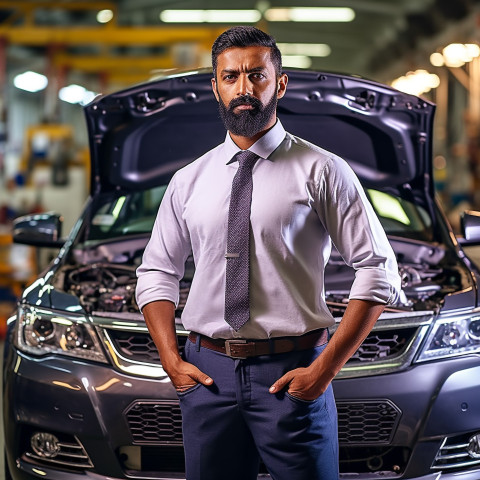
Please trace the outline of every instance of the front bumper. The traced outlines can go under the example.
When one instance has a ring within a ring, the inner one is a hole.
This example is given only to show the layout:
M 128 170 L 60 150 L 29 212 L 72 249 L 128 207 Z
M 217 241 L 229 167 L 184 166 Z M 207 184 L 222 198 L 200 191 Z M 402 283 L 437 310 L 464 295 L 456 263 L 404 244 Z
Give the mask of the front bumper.
M 184 479 L 180 456 L 182 451 L 180 442 L 138 441 L 126 416 L 135 404 L 176 404 L 176 394 L 167 377 L 152 379 L 130 376 L 115 371 L 109 366 L 58 357 L 33 358 L 10 348 L 4 366 L 4 421 L 7 460 L 14 480 L 30 480 L 36 478 L 48 478 L 54 480 L 118 480 L 126 478 L 172 480 Z M 369 377 L 338 379 L 333 383 L 340 413 L 344 405 L 384 401 L 396 407 L 397 420 L 390 436 L 382 437 L 382 444 L 375 443 L 376 436 L 366 442 L 354 437 L 341 439 L 341 451 L 349 455 L 341 455 L 341 478 L 347 479 L 476 480 L 480 479 L 480 466 L 438 470 L 430 469 L 445 438 L 480 432 L 480 384 L 480 361 L 478 357 L 471 356 L 439 362 L 421 364 L 400 373 Z M 71 468 L 40 461 L 26 455 L 31 449 L 28 438 L 36 431 L 45 431 L 77 438 L 93 466 L 88 468 Z M 125 452 L 132 447 L 142 455 L 133 460 L 125 461 Z M 144 452 L 163 452 L 167 452 L 154 461 L 144 459 Z M 358 459 L 367 452 L 378 457 L 368 463 Z M 268 479 L 268 475 L 261 475 L 258 479 Z M 393 457 L 391 451 L 401 452 Z M 173 462 L 172 455 L 179 457 Z
M 46 468 L 39 471 L 38 468 L 24 462 L 20 461 L 18 467 L 21 472 L 19 477 L 13 477 L 23 480 L 29 480 L 41 478 L 47 478 L 51 480 L 124 480 L 126 477 L 116 478 L 97 474 L 92 472 L 88 472 L 82 475 L 63 472 Z M 480 469 L 476 469 L 468 472 L 449 473 L 441 474 L 443 473 L 430 474 L 419 477 L 412 477 L 408 480 L 478 480 L 480 477 Z M 154 476 L 155 480 L 178 480 L 185 477 L 174 476 Z M 266 480 L 271 479 L 270 475 L 259 475 L 257 480 Z M 340 480 L 351 478 L 363 478 L 350 475 L 346 476 L 340 475 Z M 379 476 L 375 478 L 387 478 L 389 477 Z M 152 477 L 141 477 L 144 478 L 152 480 Z

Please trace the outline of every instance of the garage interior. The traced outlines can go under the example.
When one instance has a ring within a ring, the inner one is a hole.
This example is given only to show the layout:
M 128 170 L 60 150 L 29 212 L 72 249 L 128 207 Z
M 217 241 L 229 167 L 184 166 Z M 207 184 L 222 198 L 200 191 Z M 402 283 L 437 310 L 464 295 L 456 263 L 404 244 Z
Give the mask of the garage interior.
M 454 229 L 458 231 L 459 212 L 480 209 L 480 0 L 343 0 L 332 2 L 324 0 L 304 0 L 301 4 L 284 0 L 238 0 L 234 2 L 215 0 L 186 0 L 179 2 L 164 0 L 109 1 L 49 0 L 1 0 L 0 7 L 0 336 L 4 337 L 7 321 L 21 292 L 49 262 L 57 252 L 12 243 L 11 228 L 13 219 L 23 214 L 54 211 L 64 216 L 64 236 L 72 228 L 87 197 L 90 173 L 87 134 L 82 110 L 96 95 L 110 93 L 174 69 L 191 70 L 210 66 L 210 48 L 214 39 L 229 26 L 243 23 L 257 26 L 275 36 L 284 56 L 284 66 L 354 74 L 391 85 L 400 90 L 419 95 L 437 105 L 434 135 L 434 172 L 437 191 Z

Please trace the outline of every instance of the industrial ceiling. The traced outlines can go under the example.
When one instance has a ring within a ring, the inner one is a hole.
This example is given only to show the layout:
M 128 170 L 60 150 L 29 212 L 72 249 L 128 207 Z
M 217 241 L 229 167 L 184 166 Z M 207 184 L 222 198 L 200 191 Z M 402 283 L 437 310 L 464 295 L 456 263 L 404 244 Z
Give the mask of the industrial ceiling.
M 18 72 L 26 68 L 50 68 L 65 75 L 78 74 L 105 79 L 105 84 L 131 83 L 146 79 L 154 70 L 177 67 L 189 68 L 208 64 L 208 52 L 213 39 L 229 25 L 216 23 L 164 23 L 160 18 L 162 11 L 173 9 L 257 9 L 264 15 L 254 24 L 274 35 L 278 43 L 297 44 L 327 44 L 331 54 L 323 57 L 311 57 L 311 69 L 351 73 L 386 82 L 410 69 L 427 66 L 429 54 L 451 42 L 476 42 L 480 38 L 477 32 L 480 0 L 334 0 L 269 0 L 239 0 L 233 2 L 226 0 L 156 0 L 80 1 L 9 0 L 0 2 L 0 40 L 7 71 Z M 269 9 L 293 6 L 312 7 L 347 7 L 354 10 L 354 18 L 349 22 L 295 22 L 269 21 L 264 13 Z M 113 10 L 114 16 L 108 23 L 100 24 L 97 19 L 98 10 Z

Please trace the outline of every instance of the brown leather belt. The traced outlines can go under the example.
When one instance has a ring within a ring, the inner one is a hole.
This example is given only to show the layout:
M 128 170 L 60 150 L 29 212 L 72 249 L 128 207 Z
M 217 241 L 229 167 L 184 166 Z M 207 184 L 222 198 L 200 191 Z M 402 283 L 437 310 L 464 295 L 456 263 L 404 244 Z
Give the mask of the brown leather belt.
M 211 350 L 225 354 L 233 358 L 243 359 L 255 356 L 284 353 L 309 349 L 325 344 L 328 340 L 328 330 L 325 328 L 310 332 L 301 336 L 294 336 L 278 337 L 262 340 L 230 339 L 214 339 L 192 332 L 189 335 L 189 340 L 196 344 L 198 336 L 201 346 Z

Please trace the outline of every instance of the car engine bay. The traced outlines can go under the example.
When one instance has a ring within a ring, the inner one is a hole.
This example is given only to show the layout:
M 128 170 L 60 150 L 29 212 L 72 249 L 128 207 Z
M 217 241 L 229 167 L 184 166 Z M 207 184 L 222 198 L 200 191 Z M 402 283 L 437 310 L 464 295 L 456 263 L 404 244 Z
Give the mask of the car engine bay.
M 87 313 L 104 312 L 140 312 L 135 300 L 136 268 L 140 263 L 143 248 L 139 248 L 138 239 L 133 248 L 126 249 L 126 241 L 99 244 L 94 248 L 77 250 L 79 257 L 76 261 L 61 267 L 56 282 L 56 287 L 78 297 L 80 303 Z M 398 303 L 389 307 L 391 311 L 408 311 L 435 310 L 445 295 L 462 289 L 462 272 L 457 263 L 448 261 L 449 256 L 444 246 L 397 238 L 390 240 L 396 253 L 402 284 L 402 291 Z M 354 270 L 346 265 L 338 253 L 334 248 L 325 272 L 326 284 L 326 301 L 334 316 L 342 315 L 348 301 L 349 291 L 354 278 Z M 189 258 L 186 265 L 186 273 L 180 284 L 180 302 L 178 306 L 179 314 L 185 305 L 194 271 L 193 259 Z

